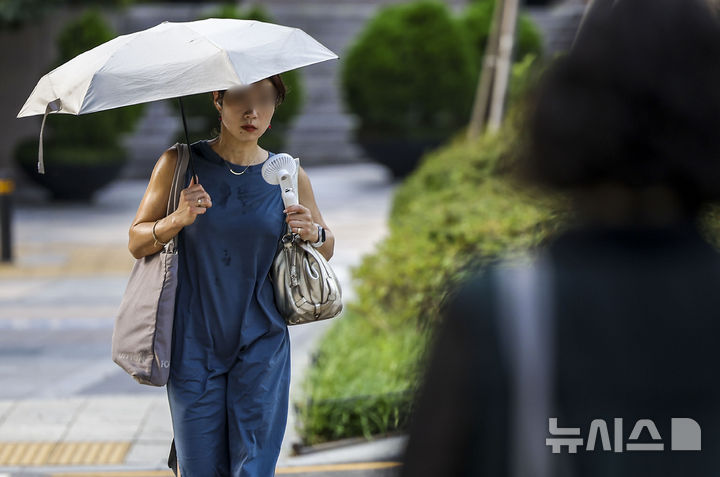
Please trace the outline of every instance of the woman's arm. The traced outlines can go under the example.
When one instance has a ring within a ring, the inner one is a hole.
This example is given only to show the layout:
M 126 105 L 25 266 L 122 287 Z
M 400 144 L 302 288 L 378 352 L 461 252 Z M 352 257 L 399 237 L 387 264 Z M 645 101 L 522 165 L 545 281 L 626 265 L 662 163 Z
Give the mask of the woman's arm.
M 334 253 L 335 238 L 333 233 L 327 226 L 316 203 L 309 177 L 303 168 L 299 166 L 298 177 L 298 200 L 301 205 L 308 209 L 311 215 L 310 222 L 315 222 L 322 226 L 326 234 L 326 239 L 323 245 L 318 247 L 318 251 L 329 261 Z M 317 227 L 310 227 L 308 231 L 309 235 L 302 234 L 301 238 L 315 243 L 318 239 Z M 293 219 L 292 213 L 288 218 L 288 222 Z M 307 228 L 307 225 L 300 224 L 301 227 Z M 292 222 L 290 226 L 296 226 Z
M 195 184 L 194 177 L 189 187 L 182 190 L 177 210 L 166 217 L 167 205 L 175 169 L 178 158 L 177 148 L 172 147 L 161 155 L 153 169 L 150 180 L 129 231 L 128 249 L 136 259 L 158 252 L 163 247 L 152 237 L 152 229 L 156 219 L 155 234 L 159 242 L 168 242 L 185 226 L 193 223 L 197 214 L 205 213 L 206 209 L 212 205 L 209 196 L 199 184 Z M 203 206 L 197 206 L 197 198 L 203 198 Z

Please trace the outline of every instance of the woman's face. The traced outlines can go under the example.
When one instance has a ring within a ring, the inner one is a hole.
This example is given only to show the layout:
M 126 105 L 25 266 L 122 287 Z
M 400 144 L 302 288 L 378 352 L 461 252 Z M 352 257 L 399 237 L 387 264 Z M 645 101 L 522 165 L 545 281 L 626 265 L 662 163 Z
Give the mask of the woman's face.
M 217 91 L 213 92 L 214 104 L 221 117 L 222 123 L 227 131 L 234 136 L 237 140 L 244 141 L 250 140 L 255 141 L 266 131 L 274 113 L 277 93 L 273 84 L 267 79 L 263 79 L 248 86 L 228 89 L 221 100 Z M 245 126 L 253 126 L 256 128 L 249 128 Z

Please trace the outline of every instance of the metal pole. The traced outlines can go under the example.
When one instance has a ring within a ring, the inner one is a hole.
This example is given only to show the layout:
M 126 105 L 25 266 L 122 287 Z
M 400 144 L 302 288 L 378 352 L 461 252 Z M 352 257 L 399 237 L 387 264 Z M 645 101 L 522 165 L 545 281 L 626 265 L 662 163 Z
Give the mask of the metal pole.
M 0 177 L 0 261 L 7 263 L 12 262 L 12 247 L 11 224 L 11 215 L 12 211 L 11 196 L 14 189 L 14 183 L 11 179 Z
M 467 139 L 471 140 L 478 136 L 483 130 L 488 113 L 488 105 L 493 84 L 493 80 L 497 58 L 500 27 L 504 5 L 504 0 L 497 0 L 495 4 L 491 26 L 485 49 L 483 56 L 483 64 L 478 84 L 471 118 L 467 132 Z
M 496 131 L 499 129 L 503 118 L 506 98 L 506 94 L 511 71 L 513 47 L 519 7 L 519 0 L 506 0 L 503 15 L 498 50 L 498 56 L 496 64 L 490 113 L 488 125 L 491 130 Z

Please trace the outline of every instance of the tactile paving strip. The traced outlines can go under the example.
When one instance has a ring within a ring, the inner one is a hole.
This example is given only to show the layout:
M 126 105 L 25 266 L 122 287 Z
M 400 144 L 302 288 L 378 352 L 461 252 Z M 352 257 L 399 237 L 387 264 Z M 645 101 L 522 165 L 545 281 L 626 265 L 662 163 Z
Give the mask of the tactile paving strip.
M 0 466 L 6 467 L 13 466 L 53 466 L 123 464 L 130 447 L 131 442 L 0 442 Z

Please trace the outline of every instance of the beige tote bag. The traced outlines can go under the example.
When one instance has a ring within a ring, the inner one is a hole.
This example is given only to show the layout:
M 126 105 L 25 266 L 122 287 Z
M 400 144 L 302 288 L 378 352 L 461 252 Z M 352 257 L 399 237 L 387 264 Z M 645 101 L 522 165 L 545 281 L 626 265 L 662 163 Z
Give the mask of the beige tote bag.
M 171 353 L 171 347 L 177 279 L 177 235 L 162 248 L 162 250 L 151 255 L 137 259 L 132 270 L 115 322 L 112 338 L 112 359 L 138 382 L 145 385 L 162 386 L 166 384 L 169 376 Z M 188 145 L 177 143 L 178 157 L 167 207 L 167 216 L 177 208 L 189 159 L 189 150 Z

